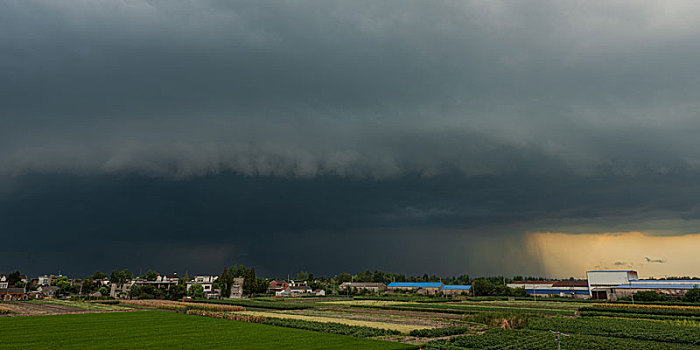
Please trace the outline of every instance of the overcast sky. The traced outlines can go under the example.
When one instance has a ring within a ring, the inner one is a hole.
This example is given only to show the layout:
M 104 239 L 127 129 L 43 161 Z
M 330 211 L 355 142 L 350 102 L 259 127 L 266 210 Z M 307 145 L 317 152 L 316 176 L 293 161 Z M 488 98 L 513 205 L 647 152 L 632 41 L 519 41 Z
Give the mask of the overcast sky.
M 57 272 L 80 273 L 118 268 L 218 272 L 225 265 L 245 263 L 270 276 L 306 270 L 321 274 L 377 269 L 419 274 L 568 274 L 550 270 L 538 248 L 523 249 L 531 234 L 542 232 L 577 234 L 640 232 L 650 236 L 674 236 L 698 233 L 700 182 L 700 33 L 700 3 L 692 1 L 342 1 L 9 1 L 0 2 L 0 238 L 0 271 L 18 268 L 31 273 Z M 673 260 L 673 250 L 665 257 L 652 257 L 642 247 L 631 265 L 642 273 L 647 260 Z M 589 262 L 590 268 L 612 267 L 623 258 L 612 256 Z

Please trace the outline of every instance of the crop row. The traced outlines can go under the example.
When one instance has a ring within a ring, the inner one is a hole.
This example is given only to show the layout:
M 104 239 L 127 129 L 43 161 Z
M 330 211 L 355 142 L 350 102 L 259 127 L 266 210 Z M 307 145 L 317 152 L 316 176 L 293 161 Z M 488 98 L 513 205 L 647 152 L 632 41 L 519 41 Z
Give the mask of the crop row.
M 363 326 L 356 326 L 348 325 L 332 322 L 319 322 L 295 319 L 287 319 L 263 316 L 245 315 L 239 315 L 231 313 L 212 312 L 197 310 L 190 310 L 186 313 L 203 316 L 228 319 L 247 322 L 259 323 L 276 326 L 283 327 L 316 331 L 335 334 L 346 335 L 357 337 L 372 337 L 394 335 L 399 335 L 402 333 L 395 330 L 381 329 Z
M 470 333 L 474 329 L 467 326 L 454 326 L 452 327 L 445 327 L 424 329 L 420 329 L 412 330 L 409 335 L 417 337 L 439 337 L 457 335 Z
M 700 317 L 700 309 L 695 308 L 677 307 L 672 308 L 656 307 L 647 307 L 643 305 L 634 306 L 630 305 L 625 305 L 624 307 L 596 305 L 595 306 L 583 307 L 578 310 L 583 311 L 612 312 L 623 314 L 637 314 L 658 315 L 681 316 L 693 316 Z
M 526 308 L 519 308 L 496 306 L 464 305 L 462 304 L 432 304 L 428 305 L 414 304 L 403 304 L 400 306 L 361 306 L 364 307 L 377 308 L 393 310 L 414 311 L 421 311 L 460 314 L 472 312 L 512 312 L 543 315 L 574 315 L 575 311 L 562 309 L 548 309 Z
M 553 317 L 549 318 L 533 318 L 528 321 L 528 328 L 538 330 L 547 330 L 560 331 L 566 333 L 570 333 L 611 337 L 654 341 L 672 343 L 689 344 L 700 340 L 700 329 L 696 327 L 684 327 L 656 321 L 649 320 L 627 319 L 603 318 L 577 318 L 577 319 L 558 317 Z
M 642 319 L 665 320 L 677 320 L 681 319 L 688 320 L 700 320 L 700 316 L 688 316 L 666 315 L 651 314 L 633 313 L 623 313 L 608 311 L 581 311 L 580 315 L 584 317 L 593 317 L 597 316 L 608 317 L 629 318 L 634 319 Z
M 433 350 L 452 349 L 480 349 L 493 350 L 497 349 L 540 350 L 552 350 L 557 348 L 556 334 L 548 331 L 516 330 L 507 330 L 498 328 L 487 331 L 482 335 L 461 336 L 451 338 L 447 340 L 439 340 L 427 343 L 424 348 Z M 698 349 L 677 344 L 660 343 L 649 341 L 572 334 L 560 335 L 562 349 L 607 350 L 611 349 L 634 350 L 691 349 Z
M 127 305 L 131 305 L 149 307 L 179 311 L 182 311 L 190 309 L 212 311 L 226 311 L 230 312 L 241 311 L 245 311 L 244 307 L 232 305 L 216 305 L 201 303 L 172 301 L 166 300 L 124 300 L 120 303 Z
M 700 312 L 700 306 L 676 305 L 669 305 L 647 304 L 608 304 L 596 303 L 591 306 L 596 307 L 601 307 L 617 309 L 621 308 L 624 309 L 632 308 L 639 309 L 651 309 L 674 310 L 678 310 L 695 311 Z
M 111 305 L 102 304 L 90 303 L 79 301 L 68 300 L 50 299 L 45 299 L 39 300 L 32 301 L 33 303 L 46 304 L 58 305 L 71 307 L 91 311 L 112 311 L 125 310 L 125 308 L 117 306 Z
M 306 303 L 299 302 L 277 301 L 242 299 L 231 299 L 227 300 L 197 300 L 198 303 L 233 305 L 256 308 L 282 310 L 287 310 L 306 309 L 313 308 L 313 305 Z

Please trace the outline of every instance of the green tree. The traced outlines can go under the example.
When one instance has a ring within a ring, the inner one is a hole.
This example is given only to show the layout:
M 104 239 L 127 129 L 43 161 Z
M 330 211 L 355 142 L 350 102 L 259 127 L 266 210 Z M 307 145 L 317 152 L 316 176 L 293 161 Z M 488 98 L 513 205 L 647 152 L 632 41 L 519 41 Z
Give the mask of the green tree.
M 244 265 L 240 264 L 242 265 L 234 265 L 229 269 L 229 273 L 234 277 L 245 277 L 247 270 Z
M 157 279 L 158 275 L 158 273 L 157 272 L 152 270 L 148 270 L 142 277 L 148 281 L 154 281 Z
M 254 294 L 257 288 L 257 281 L 254 267 L 250 267 L 252 268 L 246 270 L 246 272 L 244 276 L 243 289 L 243 293 L 249 295 L 250 295 Z
M 151 285 L 143 285 L 141 286 L 135 285 L 130 288 L 129 292 L 129 296 L 133 299 L 152 299 L 156 298 L 157 292 L 156 288 Z
M 72 289 L 71 283 L 67 278 L 63 277 L 64 278 L 60 278 L 55 282 L 55 286 L 59 288 L 57 292 L 58 295 L 68 295 L 72 293 L 73 291 L 73 287 Z
M 258 294 L 266 294 L 270 284 L 267 279 L 258 278 L 256 284 L 256 289 L 255 293 Z
M 226 297 L 230 296 L 231 286 L 234 280 L 234 275 L 224 266 L 224 271 L 215 282 L 214 287 L 220 289 L 222 297 Z
M 191 285 L 186 293 L 190 296 L 194 298 L 203 298 L 204 296 L 204 289 L 202 285 L 197 283 Z
M 105 273 L 103 273 L 98 270 L 94 274 L 89 277 L 89 279 L 94 280 L 101 280 L 109 276 Z
M 14 285 L 18 282 L 20 281 L 20 270 L 19 272 L 18 270 L 11 273 L 6 276 L 8 284 L 10 285 Z
M 688 302 L 696 303 L 700 303 L 700 289 L 696 288 L 692 288 L 694 289 L 689 289 L 683 297 L 683 301 Z
M 80 290 L 83 294 L 87 294 L 91 293 L 96 290 L 99 286 L 100 285 L 96 282 L 95 282 L 90 279 L 86 279 L 81 282 L 82 283 L 82 287 Z
M 167 299 L 172 300 L 179 300 L 183 298 L 187 293 L 186 286 L 182 284 L 178 284 L 176 285 L 170 286 L 170 287 L 167 292 Z
M 110 282 L 113 283 L 122 284 L 126 282 L 126 280 L 132 279 L 133 278 L 133 274 L 127 270 L 126 269 L 122 270 L 114 269 L 110 275 Z
M 635 301 L 661 301 L 669 299 L 664 295 L 651 290 L 649 291 L 641 291 L 636 293 L 635 292 L 633 296 Z
M 378 270 L 375 270 L 373 276 L 373 282 L 381 283 L 385 281 L 385 274 L 382 272 Z
M 337 276 L 338 283 L 350 282 L 352 280 L 352 276 L 350 274 L 346 273 L 342 273 Z
M 472 282 L 472 289 L 473 295 L 480 296 L 487 296 L 495 294 L 495 286 L 489 280 L 483 279 L 478 279 Z

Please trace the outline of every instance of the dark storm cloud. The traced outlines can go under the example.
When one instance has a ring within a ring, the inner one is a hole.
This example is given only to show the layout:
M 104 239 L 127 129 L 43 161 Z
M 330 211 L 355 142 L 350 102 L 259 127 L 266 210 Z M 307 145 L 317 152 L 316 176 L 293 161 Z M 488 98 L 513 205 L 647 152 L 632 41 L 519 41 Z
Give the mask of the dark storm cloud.
M 210 268 L 234 260 L 248 261 L 276 274 L 285 268 L 259 258 L 270 252 L 298 262 L 300 268 L 314 269 L 314 260 L 341 258 L 327 269 L 384 267 L 418 273 L 423 266 L 438 271 L 540 271 L 535 258 L 518 250 L 524 232 L 543 230 L 566 232 L 604 232 L 645 229 L 658 235 L 697 232 L 700 152 L 700 79 L 700 32 L 695 24 L 700 5 L 692 2 L 620 2 L 616 4 L 538 1 L 509 4 L 491 1 L 345 1 L 266 2 L 262 1 L 10 1 L 0 4 L 0 228 L 19 247 L 5 253 L 30 267 L 52 257 L 77 256 L 69 268 L 78 269 L 82 256 L 102 256 L 105 265 L 122 263 L 132 266 L 167 264 L 167 268 Z M 430 241 L 445 249 L 444 255 L 415 257 Z M 356 236 L 372 245 L 326 250 Z M 92 252 L 91 239 L 110 244 L 110 252 Z M 310 245 L 316 253 L 300 258 L 291 252 Z M 520 268 L 501 263 L 509 256 L 522 256 Z M 394 259 L 385 250 L 398 242 L 403 253 Z M 354 251 L 366 252 L 364 259 L 354 260 Z M 494 241 L 505 244 L 483 253 Z
M 434 271 L 445 274 L 542 273 L 537 257 L 532 256 L 522 233 L 538 229 L 571 230 L 572 226 L 596 223 L 596 227 L 588 227 L 585 232 L 608 229 L 627 231 L 638 229 L 651 217 L 672 218 L 692 207 L 700 188 L 691 178 L 672 185 L 658 185 L 658 191 L 643 191 L 666 178 L 660 175 L 617 184 L 604 178 L 483 176 L 466 178 L 460 174 L 429 177 L 409 176 L 381 180 L 326 176 L 311 178 L 260 176 L 255 177 L 226 173 L 177 180 L 129 175 L 26 175 L 13 178 L 14 184 L 0 199 L 0 224 L 12 243 L 0 251 L 6 257 L 0 269 L 22 268 L 39 274 L 49 264 L 52 268 L 84 273 L 121 266 L 135 270 L 153 268 L 165 270 L 215 272 L 222 266 L 235 262 L 255 265 L 261 273 L 285 275 L 300 270 L 312 270 L 318 273 L 336 273 L 340 270 L 356 271 L 377 268 L 408 273 Z M 679 229 L 665 222 L 664 229 Z M 686 225 L 697 227 L 697 221 L 688 221 Z M 672 207 L 662 203 L 676 201 Z
M 381 177 L 412 173 L 435 174 L 456 169 L 468 175 L 535 170 L 642 172 L 668 172 L 697 167 L 700 156 L 696 134 L 700 129 L 697 70 L 700 54 L 698 31 L 691 24 L 697 5 L 642 3 L 602 5 L 540 1 L 508 5 L 490 2 L 284 2 L 164 2 L 158 1 L 86 2 L 24 1 L 3 3 L 0 15 L 0 69 L 3 128 L 0 170 L 12 174 L 35 171 L 108 172 L 125 170 L 160 175 L 187 176 L 226 170 L 243 173 L 306 176 L 333 174 Z

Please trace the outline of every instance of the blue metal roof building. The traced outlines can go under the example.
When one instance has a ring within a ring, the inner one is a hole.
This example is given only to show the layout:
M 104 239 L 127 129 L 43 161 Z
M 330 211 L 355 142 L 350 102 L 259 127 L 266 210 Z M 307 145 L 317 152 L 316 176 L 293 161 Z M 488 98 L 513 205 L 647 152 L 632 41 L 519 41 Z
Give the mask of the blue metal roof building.
M 443 284 L 440 282 L 392 282 L 386 287 L 391 288 L 395 287 L 404 288 L 440 288 Z
M 652 283 L 654 284 L 648 283 L 638 283 L 624 284 L 614 287 L 617 289 L 687 289 L 700 288 L 700 280 L 697 284 L 668 284 Z
M 441 288 L 441 290 L 463 290 L 467 291 L 471 289 L 471 285 L 443 285 Z

